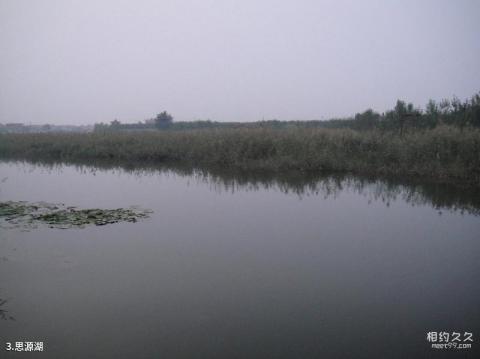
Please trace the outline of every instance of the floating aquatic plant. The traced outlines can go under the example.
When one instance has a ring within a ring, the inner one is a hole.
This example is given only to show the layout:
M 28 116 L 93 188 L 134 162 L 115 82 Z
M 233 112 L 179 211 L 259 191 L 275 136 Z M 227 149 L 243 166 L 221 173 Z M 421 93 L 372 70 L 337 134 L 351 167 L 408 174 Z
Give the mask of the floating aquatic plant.
M 140 209 L 136 207 L 111 209 L 78 209 L 75 207 L 67 207 L 62 204 L 52 204 L 43 202 L 31 203 L 21 201 L 17 202 L 11 201 L 6 202 L 0 202 L 0 218 L 4 218 L 4 223 L 0 223 L 0 227 L 18 227 L 35 228 L 37 224 L 45 224 L 52 228 L 58 228 L 65 229 L 75 227 L 82 227 L 86 225 L 97 225 L 97 226 L 122 222 L 136 222 L 140 219 L 147 218 L 152 211 Z

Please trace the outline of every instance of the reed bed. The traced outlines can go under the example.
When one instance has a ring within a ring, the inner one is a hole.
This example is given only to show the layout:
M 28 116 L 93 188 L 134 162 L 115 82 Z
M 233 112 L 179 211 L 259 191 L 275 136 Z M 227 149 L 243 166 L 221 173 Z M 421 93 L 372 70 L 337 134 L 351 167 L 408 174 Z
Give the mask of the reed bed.
M 56 133 L 30 134 L 0 134 L 0 157 L 12 159 L 75 161 L 86 161 L 107 160 L 191 165 L 200 168 L 212 167 L 239 170 L 284 172 L 288 171 L 317 172 L 345 172 L 374 175 L 413 176 L 448 182 L 461 182 L 480 185 L 480 130 L 475 128 L 461 129 L 449 126 L 439 126 L 433 129 L 408 131 L 401 135 L 394 132 L 384 132 L 379 130 L 359 131 L 348 129 L 297 128 L 287 129 L 255 128 L 249 129 L 207 129 L 201 130 L 126 132 L 74 134 Z

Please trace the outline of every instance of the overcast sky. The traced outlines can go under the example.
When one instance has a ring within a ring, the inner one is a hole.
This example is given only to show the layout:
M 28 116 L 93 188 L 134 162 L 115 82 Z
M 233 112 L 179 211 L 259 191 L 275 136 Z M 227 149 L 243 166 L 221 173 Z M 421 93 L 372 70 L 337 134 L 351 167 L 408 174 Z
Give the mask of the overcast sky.
M 177 0 L 78 0 L 0 0 L 0 122 L 87 124 L 118 119 L 124 123 L 147 119 L 165 109 L 177 120 L 210 119 L 220 121 L 251 121 L 276 118 L 281 120 L 302 119 L 321 119 L 350 115 L 370 107 L 379 111 L 393 107 L 397 97 L 424 106 L 429 98 L 438 99 L 455 95 L 463 99 L 480 90 L 480 0 L 437 1 L 405 0 L 352 1 L 212 0 L 185 1 Z

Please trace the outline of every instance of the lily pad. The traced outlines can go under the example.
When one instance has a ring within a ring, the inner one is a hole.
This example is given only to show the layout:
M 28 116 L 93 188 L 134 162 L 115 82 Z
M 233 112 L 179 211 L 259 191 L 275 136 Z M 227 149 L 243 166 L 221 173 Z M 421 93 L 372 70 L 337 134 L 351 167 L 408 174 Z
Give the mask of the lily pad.
M 66 229 L 74 227 L 82 228 L 86 225 L 95 225 L 99 226 L 121 222 L 136 222 L 141 219 L 148 218 L 152 211 L 141 209 L 137 207 L 110 209 L 78 209 L 74 207 L 61 204 L 53 204 L 42 202 L 34 203 L 7 201 L 9 202 L 0 202 L 0 216 L 9 227 L 25 227 L 34 228 L 36 224 L 45 224 L 52 228 Z M 2 224 L 0 221 L 0 228 Z

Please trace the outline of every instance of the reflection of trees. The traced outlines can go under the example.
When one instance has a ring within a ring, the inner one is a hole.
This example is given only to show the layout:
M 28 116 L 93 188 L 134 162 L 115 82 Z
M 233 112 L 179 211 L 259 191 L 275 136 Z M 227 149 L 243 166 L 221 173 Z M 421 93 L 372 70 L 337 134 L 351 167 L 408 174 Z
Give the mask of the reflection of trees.
M 292 193 L 297 195 L 301 198 L 305 196 L 321 196 L 325 199 L 330 198 L 335 198 L 343 191 L 352 192 L 366 197 L 369 202 L 382 202 L 388 207 L 393 201 L 402 200 L 413 206 L 431 206 L 438 210 L 448 210 L 454 212 L 466 213 L 480 215 L 480 190 L 476 188 L 459 188 L 453 185 L 433 183 L 424 183 L 384 178 L 374 178 L 346 175 L 329 175 L 321 174 L 296 177 L 274 176 L 266 177 L 222 175 L 214 173 L 202 173 L 203 181 L 211 183 L 218 189 L 232 192 L 239 189 L 244 190 L 275 189 L 287 194 Z
M 383 202 L 387 207 L 392 202 L 400 199 L 414 206 L 427 205 L 436 209 L 480 215 L 480 188 L 462 188 L 451 184 L 431 183 L 395 178 L 381 178 L 344 174 L 297 172 L 279 174 L 262 172 L 241 172 L 229 171 L 219 168 L 200 169 L 189 166 L 166 165 L 162 166 L 148 163 L 112 162 L 102 162 L 91 163 L 75 163 L 77 170 L 83 173 L 90 173 L 94 174 L 98 171 L 125 171 L 137 176 L 154 175 L 161 173 L 165 175 L 177 175 L 191 178 L 195 181 L 209 185 L 212 190 L 219 192 L 274 190 L 296 195 L 301 198 L 309 196 L 320 196 L 324 198 L 335 198 L 343 191 L 356 193 L 366 197 L 369 202 Z M 62 171 L 64 164 L 52 162 L 34 163 L 50 170 Z
M 383 201 L 387 206 L 392 202 L 400 199 L 413 206 L 418 206 L 422 205 L 431 206 L 438 210 L 448 210 L 453 212 L 468 213 L 476 215 L 480 215 L 480 190 L 475 188 L 459 188 L 453 185 L 429 183 L 409 182 L 387 179 L 367 180 L 355 178 L 352 187 L 355 188 L 356 192 L 369 198 L 369 201 Z

